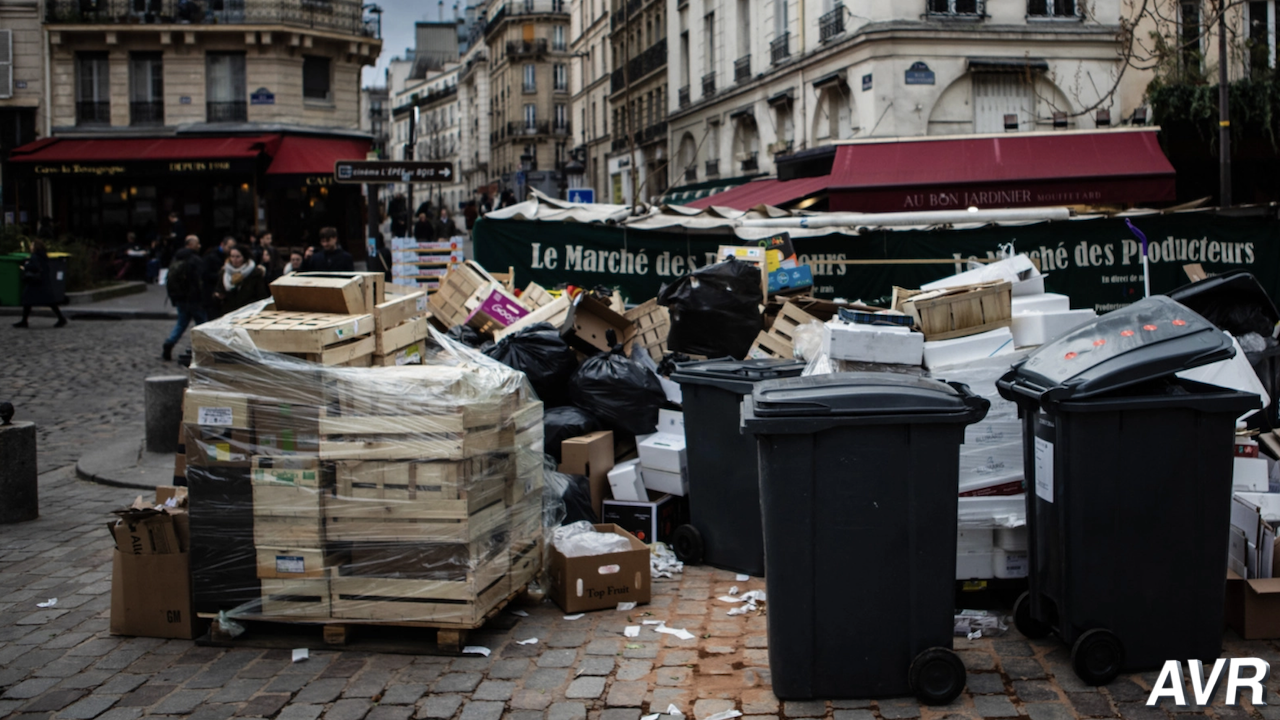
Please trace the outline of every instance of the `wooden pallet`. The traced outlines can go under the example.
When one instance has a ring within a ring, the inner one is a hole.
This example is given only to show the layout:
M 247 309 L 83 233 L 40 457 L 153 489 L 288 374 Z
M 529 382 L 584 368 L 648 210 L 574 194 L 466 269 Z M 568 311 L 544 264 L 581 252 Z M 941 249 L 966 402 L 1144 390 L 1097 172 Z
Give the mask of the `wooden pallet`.
M 256 315 L 240 318 L 226 318 L 225 321 L 246 332 L 257 348 L 273 352 L 305 354 L 323 354 L 330 347 L 372 334 L 374 330 L 373 316 L 368 314 L 356 315 L 341 315 L 300 312 L 265 311 Z M 207 333 L 193 333 L 193 350 L 214 352 L 226 350 L 225 345 Z
M 784 304 L 769 331 L 759 333 L 749 352 L 749 358 L 760 358 L 794 359 L 794 335 L 797 328 L 810 322 L 816 322 L 816 318 L 789 301 Z
M 493 285 L 502 285 L 499 281 L 473 261 L 467 261 L 459 265 L 453 266 L 441 281 L 439 288 L 430 295 L 428 303 L 435 323 L 445 329 L 465 323 L 470 313 L 467 304 L 477 293 Z
M 531 282 L 524 290 L 519 298 L 520 302 L 527 308 L 532 311 L 550 304 L 556 300 L 555 296 L 551 295 L 547 290 L 535 282 Z
M 670 316 L 667 308 L 658 304 L 654 298 L 622 314 L 635 325 L 636 333 L 631 346 L 638 345 L 647 350 L 654 361 L 658 363 L 667 352 L 667 340 L 670 330 Z
M 425 315 L 405 321 L 399 325 L 379 331 L 375 335 L 376 346 L 375 353 L 382 355 L 392 354 L 397 350 L 413 343 L 424 340 L 429 336 L 429 320 Z
M 381 334 L 406 322 L 417 317 L 427 317 L 427 294 L 421 290 L 402 295 L 393 295 L 389 292 L 386 302 L 376 306 L 373 313 L 374 317 L 376 332 Z
M 331 597 L 331 616 L 335 618 L 428 622 L 443 622 L 462 625 L 475 625 L 497 604 L 511 593 L 509 553 L 505 550 L 466 572 L 463 580 L 424 580 L 374 577 L 346 574 L 352 570 L 342 566 L 329 582 Z
M 438 502 L 373 503 L 366 501 L 339 498 L 325 506 L 325 536 L 332 541 L 432 542 L 453 543 L 468 543 L 491 534 L 508 523 L 508 511 L 502 499 L 502 484 L 497 484 L 496 503 L 467 515 L 471 501 L 460 501 L 444 507 Z

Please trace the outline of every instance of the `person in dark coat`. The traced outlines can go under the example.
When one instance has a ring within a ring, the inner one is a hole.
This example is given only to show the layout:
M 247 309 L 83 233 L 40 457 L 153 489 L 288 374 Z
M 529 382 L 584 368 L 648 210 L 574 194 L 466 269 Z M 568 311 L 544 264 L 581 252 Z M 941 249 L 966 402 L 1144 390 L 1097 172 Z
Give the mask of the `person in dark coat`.
M 322 228 L 319 233 L 321 247 L 317 250 L 308 249 L 301 269 L 305 272 L 349 272 L 354 270 L 354 257 L 339 245 L 338 230 L 331 226 Z
M 435 227 L 429 220 L 427 214 L 418 214 L 417 221 L 414 226 L 414 238 L 420 242 L 428 242 L 432 241 L 436 238 Z
M 268 285 L 278 279 L 282 274 L 280 265 L 276 258 L 275 250 L 269 246 L 262 246 L 260 249 L 260 259 L 258 262 L 265 274 L 265 279 Z
M 172 360 L 172 351 L 184 332 L 193 322 L 198 325 L 207 321 L 205 306 L 205 294 L 202 287 L 202 274 L 203 264 L 199 254 L 200 240 L 196 235 L 187 236 L 185 247 L 176 253 L 170 265 L 166 281 L 166 293 L 177 311 L 177 321 L 163 345 L 162 360 Z
M 232 312 L 254 302 L 265 299 L 269 296 L 264 270 L 248 257 L 242 248 L 232 247 L 228 254 L 228 259 L 218 278 L 213 294 L 221 303 L 221 310 L 224 314 Z
M 53 327 L 63 327 L 68 323 L 58 307 L 58 300 L 54 275 L 44 242 L 40 240 L 34 240 L 30 256 L 24 264 L 22 270 L 22 286 L 21 300 L 23 307 L 22 319 L 13 326 L 17 328 L 27 328 L 32 307 L 37 305 L 50 307 L 58 319 Z
M 206 309 L 209 319 L 214 319 L 220 315 L 219 309 L 220 304 L 213 295 L 219 280 L 219 275 L 226 263 L 230 250 L 236 246 L 236 239 L 231 236 L 226 236 L 218 246 L 210 249 L 204 256 L 202 270 L 202 285 L 205 296 Z

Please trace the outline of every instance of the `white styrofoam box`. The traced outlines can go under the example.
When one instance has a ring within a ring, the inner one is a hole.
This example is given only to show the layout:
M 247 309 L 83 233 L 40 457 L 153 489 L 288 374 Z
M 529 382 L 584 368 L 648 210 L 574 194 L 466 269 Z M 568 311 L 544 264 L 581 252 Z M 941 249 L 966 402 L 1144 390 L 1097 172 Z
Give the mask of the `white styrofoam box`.
M 1026 550 L 1018 551 L 1011 551 L 998 547 L 993 552 L 993 565 L 992 572 L 995 578 L 1006 579 L 1024 578 L 1028 576 L 1029 568 L 1029 555 Z
M 1011 327 L 1016 347 L 1028 347 L 1046 344 L 1066 334 L 1083 324 L 1097 318 L 1096 312 L 1091 309 L 1081 309 L 1047 313 L 1032 313 L 1013 316 Z
M 966 530 L 959 530 L 957 536 L 957 553 L 978 552 L 990 552 L 994 546 L 994 532 L 990 529 L 970 529 Z
M 1024 478 L 1023 447 L 1021 440 L 1015 442 L 972 449 L 963 444 L 959 460 L 959 477 L 958 490 L 960 494 L 972 493 L 987 489 L 1010 484 L 1021 484 Z
M 1000 417 L 971 425 L 966 428 L 964 443 L 961 447 L 961 453 L 980 453 L 987 447 L 1003 446 L 1014 443 L 1021 447 L 1023 422 L 1015 418 Z
M 977 360 L 982 360 L 1012 354 L 1014 349 L 1013 335 L 1008 327 L 1002 327 L 987 332 L 940 341 L 926 341 L 923 345 L 923 363 L 930 371 L 950 366 L 967 364 Z
M 997 528 L 993 534 L 993 546 L 1012 552 L 1026 551 L 1028 547 L 1028 530 L 1026 526 L 1015 528 Z
M 1266 458 L 1234 457 L 1233 490 L 1239 492 L 1246 492 L 1269 493 L 1269 478 Z
M 1050 293 L 1046 293 L 1038 295 L 1012 298 L 1011 310 L 1014 315 L 1029 313 L 1062 312 L 1070 310 L 1070 298 L 1065 295 Z
M 1225 333 L 1231 339 L 1236 352 L 1233 358 L 1179 372 L 1176 375 L 1181 378 L 1255 394 L 1259 397 L 1264 408 L 1270 401 L 1265 389 L 1238 342 L 1229 333 Z M 1249 411 L 1240 417 L 1244 419 L 1256 411 Z
M 994 558 L 994 551 L 990 550 L 986 552 L 958 553 L 956 557 L 956 580 L 988 579 L 992 577 Z
M 1006 281 L 1012 283 L 1019 282 L 1019 276 L 1034 277 L 1041 274 L 1028 255 L 1020 254 L 1007 259 L 985 264 L 980 267 L 922 285 L 920 289 L 926 291 L 990 282 Z
M 1001 496 L 963 497 L 958 498 L 958 529 L 993 528 L 1014 528 L 1026 525 L 1026 498 L 1024 494 Z
M 1013 283 L 1012 288 L 1012 297 L 1016 298 L 1041 294 L 1045 292 L 1044 287 L 1045 275 L 1036 275 L 1027 279 Z
M 876 363 L 911 365 L 920 365 L 923 358 L 924 335 L 901 326 L 877 326 L 845 323 L 834 320 L 825 323 L 821 350 L 831 359 Z
M 1273 524 L 1280 520 L 1280 493 L 1240 492 L 1235 492 L 1234 496 L 1244 500 L 1260 508 L 1262 520 Z
M 1280 493 L 1280 464 L 1268 457 L 1267 457 L 1269 480 L 1269 492 Z
M 687 470 L 675 473 L 643 467 L 642 472 L 643 482 L 646 488 L 653 491 L 669 493 L 673 495 L 684 496 L 688 494 L 689 486 Z
M 607 473 L 614 500 L 647 501 L 648 495 L 644 484 L 639 459 L 634 459 L 617 465 Z
M 660 410 L 657 433 L 646 436 L 637 443 L 641 466 L 647 471 L 651 469 L 671 473 L 686 473 L 687 460 L 682 413 L 668 410 Z

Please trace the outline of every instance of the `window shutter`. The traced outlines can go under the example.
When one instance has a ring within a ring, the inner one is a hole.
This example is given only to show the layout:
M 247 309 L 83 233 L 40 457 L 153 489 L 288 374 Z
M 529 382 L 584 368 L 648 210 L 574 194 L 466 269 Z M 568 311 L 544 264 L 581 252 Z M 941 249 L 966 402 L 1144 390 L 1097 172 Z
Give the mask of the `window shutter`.
M 0 98 L 11 98 L 13 94 L 13 74 L 12 29 L 2 29 L 0 33 Z

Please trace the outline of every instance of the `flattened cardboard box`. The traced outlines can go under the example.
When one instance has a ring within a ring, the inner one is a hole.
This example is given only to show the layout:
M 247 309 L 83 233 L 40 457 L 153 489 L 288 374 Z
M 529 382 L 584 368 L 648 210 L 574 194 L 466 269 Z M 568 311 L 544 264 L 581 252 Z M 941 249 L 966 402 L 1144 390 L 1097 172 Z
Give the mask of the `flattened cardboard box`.
M 650 576 L 649 553 L 647 546 L 621 528 L 610 524 L 599 524 L 594 526 L 598 532 L 612 533 L 628 538 L 632 550 L 595 556 L 568 558 L 552 545 L 549 572 L 552 599 L 566 612 L 570 613 L 616 607 L 619 602 L 649 603 L 650 597 Z
M 612 431 L 599 431 L 587 435 L 563 441 L 561 448 L 562 461 L 558 468 L 561 473 L 588 476 L 591 491 L 592 503 L 597 518 L 600 517 L 603 501 L 609 494 L 608 472 L 614 467 L 614 437 Z

